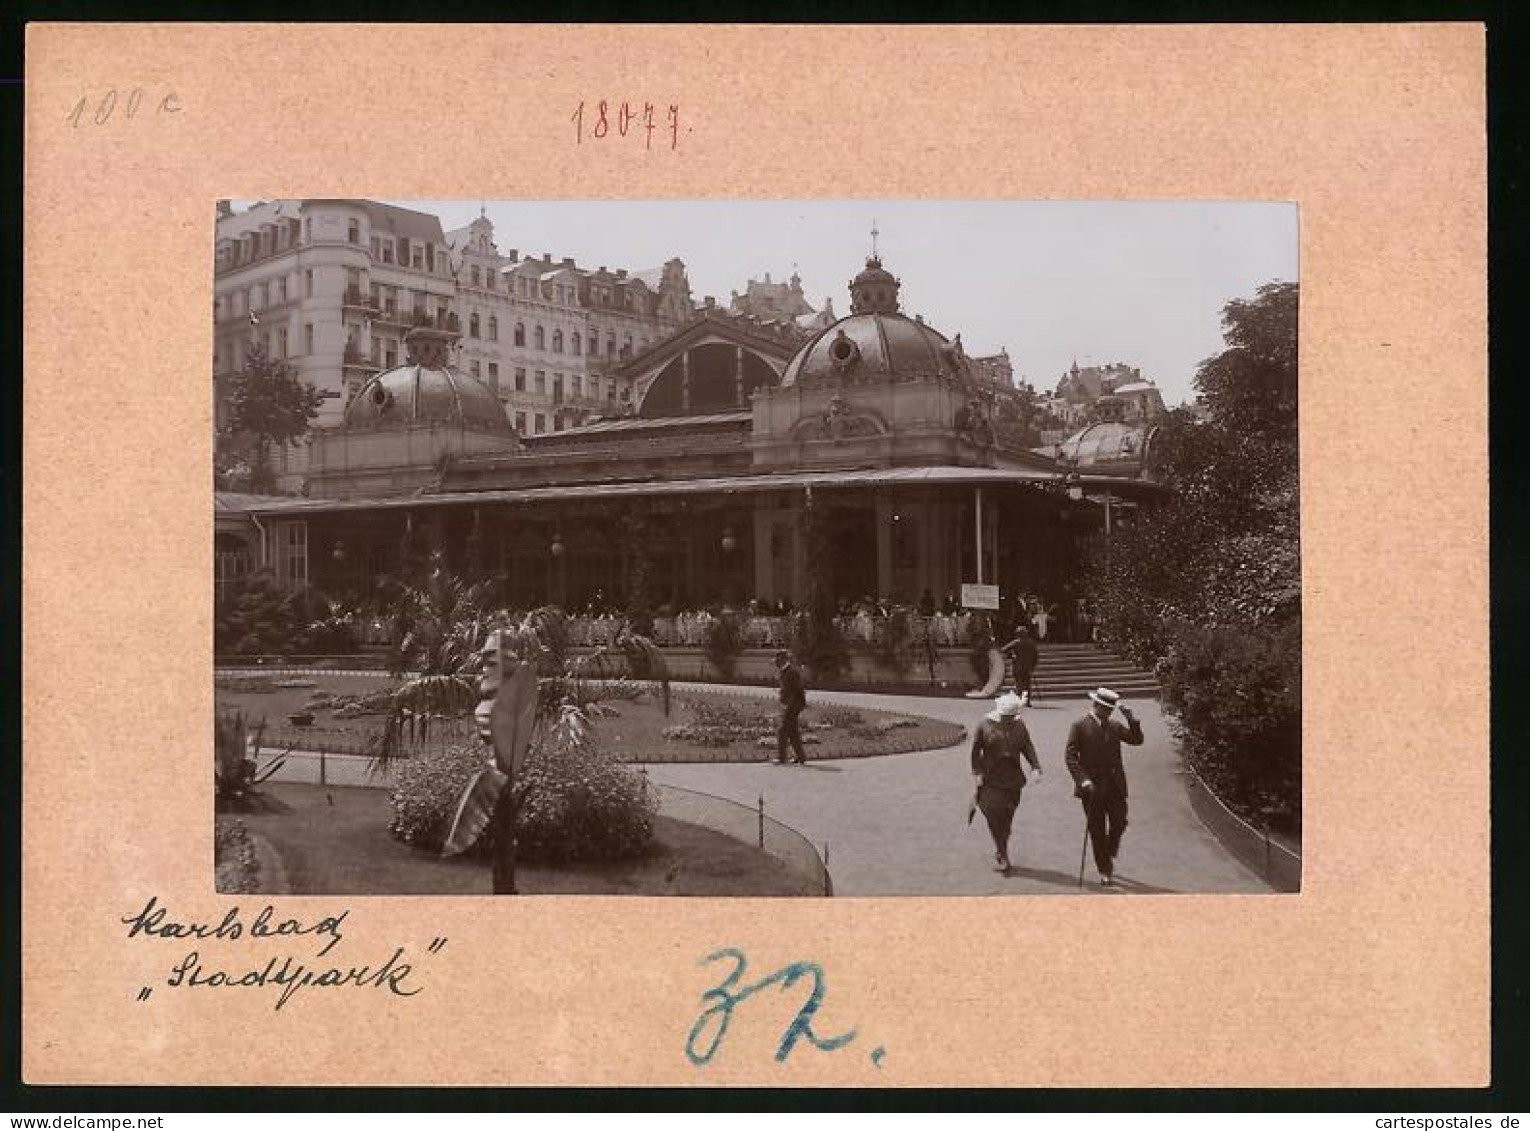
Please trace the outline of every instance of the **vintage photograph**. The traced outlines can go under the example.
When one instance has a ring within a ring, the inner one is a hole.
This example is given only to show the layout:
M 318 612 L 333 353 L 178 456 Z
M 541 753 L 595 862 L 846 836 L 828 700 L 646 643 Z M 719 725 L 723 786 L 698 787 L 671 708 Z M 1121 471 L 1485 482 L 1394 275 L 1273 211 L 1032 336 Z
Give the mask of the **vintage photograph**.
M 575 201 L 222 200 L 213 221 L 215 884 L 218 892 L 308 895 L 1113 896 L 1299 892 L 1302 848 L 1302 627 L 1297 389 L 1298 217 L 1294 203 L 1049 201 Z

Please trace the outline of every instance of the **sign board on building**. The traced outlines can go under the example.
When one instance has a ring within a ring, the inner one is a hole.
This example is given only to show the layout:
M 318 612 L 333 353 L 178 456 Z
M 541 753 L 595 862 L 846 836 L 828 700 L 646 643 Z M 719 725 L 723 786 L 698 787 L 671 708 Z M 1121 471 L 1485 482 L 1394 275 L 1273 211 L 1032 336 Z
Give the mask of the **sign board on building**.
M 999 586 L 990 584 L 975 584 L 963 583 L 961 587 L 961 603 L 964 608 L 999 609 Z

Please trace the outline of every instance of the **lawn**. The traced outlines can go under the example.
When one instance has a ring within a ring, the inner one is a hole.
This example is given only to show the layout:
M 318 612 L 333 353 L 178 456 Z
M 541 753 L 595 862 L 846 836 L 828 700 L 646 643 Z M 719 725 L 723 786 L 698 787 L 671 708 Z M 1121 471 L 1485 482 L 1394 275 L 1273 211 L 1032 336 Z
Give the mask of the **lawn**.
M 594 730 L 604 747 L 633 762 L 717 762 L 762 760 L 774 753 L 775 703 L 765 696 L 713 691 L 676 692 L 668 718 L 651 697 L 606 702 Z M 381 727 L 381 713 L 350 716 L 362 708 L 313 708 L 314 724 L 302 728 L 288 723 L 288 716 L 305 710 L 313 697 L 377 696 L 396 688 L 396 681 L 378 677 L 334 675 L 286 676 L 275 674 L 250 677 L 219 675 L 215 684 L 218 710 L 242 710 L 253 723 L 264 719 L 268 725 L 264 746 L 367 754 L 367 740 Z M 809 760 L 855 758 L 947 747 L 961 741 L 965 732 L 956 724 L 916 715 L 822 704 L 808 707 L 801 720 Z
M 449 858 L 403 845 L 389 834 L 390 802 L 387 790 L 267 783 L 260 788 L 259 804 L 236 816 L 249 832 L 260 871 L 254 888 L 260 893 L 302 895 L 491 895 L 490 867 L 484 860 Z M 661 817 L 655 820 L 655 849 L 643 858 L 606 865 L 584 864 L 557 867 L 523 864 L 516 870 L 522 894 L 721 896 L 802 896 L 819 894 L 780 861 L 740 841 L 706 829 Z

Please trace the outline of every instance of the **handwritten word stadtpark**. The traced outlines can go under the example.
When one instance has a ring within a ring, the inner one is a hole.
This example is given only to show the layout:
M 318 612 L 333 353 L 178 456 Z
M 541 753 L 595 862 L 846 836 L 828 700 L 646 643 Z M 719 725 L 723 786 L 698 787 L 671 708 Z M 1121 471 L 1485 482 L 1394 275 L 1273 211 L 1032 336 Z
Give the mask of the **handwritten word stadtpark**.
M 655 104 L 645 101 L 640 105 L 626 101 L 618 103 L 602 99 L 591 108 L 581 99 L 569 120 L 575 125 L 575 145 L 583 145 L 588 139 L 603 140 L 613 137 L 623 138 L 641 133 L 646 151 L 653 148 L 655 130 L 663 127 L 668 134 L 669 149 L 676 150 L 681 132 L 679 104 L 670 104 L 657 122 Z
M 217 926 L 193 922 L 182 923 L 169 919 L 166 909 L 157 905 L 157 898 L 151 895 L 145 907 L 135 915 L 123 918 L 121 922 L 129 926 L 128 938 L 144 935 L 167 938 L 210 938 L 237 940 L 247 933 L 254 938 L 313 935 L 329 939 L 318 953 L 319 958 L 326 955 L 343 940 L 341 927 L 349 912 L 344 910 L 337 916 L 328 916 L 308 924 L 296 919 L 275 920 L 273 907 L 268 904 L 259 911 L 246 928 L 238 906 L 228 909 Z
M 400 997 L 415 996 L 422 987 L 408 988 L 405 984 L 414 967 L 401 961 L 405 949 L 399 946 L 381 967 L 356 966 L 313 969 L 289 956 L 282 957 L 280 969 L 274 957 L 262 967 L 236 972 L 209 970 L 203 966 L 200 954 L 193 950 L 172 968 L 166 984 L 172 988 L 256 988 L 272 985 L 283 988 L 274 1008 L 279 1011 L 298 990 L 306 987 L 325 988 L 383 988 Z
M 820 1037 L 813 1031 L 812 1022 L 827 992 L 823 969 L 817 963 L 795 962 L 752 984 L 738 986 L 747 966 L 747 959 L 738 949 L 725 948 L 708 955 L 699 965 L 726 960 L 732 960 L 733 969 L 721 982 L 701 995 L 703 1003 L 709 1003 L 692 1028 L 686 1047 L 687 1057 L 698 1067 L 708 1065 L 718 1050 L 731 1022 L 734 1009 L 753 994 L 772 985 L 788 990 L 804 979 L 811 979 L 811 992 L 785 1030 L 775 1054 L 776 1062 L 785 1062 L 799 1041 L 803 1039 L 819 1050 L 832 1051 L 845 1047 L 858 1035 L 854 1029 L 835 1037 Z M 870 1054 L 873 1064 L 880 1067 L 885 1051 L 879 1047 Z
M 116 89 L 109 89 L 98 96 L 81 96 L 64 119 L 76 130 L 84 124 L 105 126 L 115 118 L 120 121 L 132 121 L 141 117 L 163 117 L 181 113 L 184 107 L 176 94 L 172 91 L 151 93 L 142 88 L 135 87 L 120 95 Z

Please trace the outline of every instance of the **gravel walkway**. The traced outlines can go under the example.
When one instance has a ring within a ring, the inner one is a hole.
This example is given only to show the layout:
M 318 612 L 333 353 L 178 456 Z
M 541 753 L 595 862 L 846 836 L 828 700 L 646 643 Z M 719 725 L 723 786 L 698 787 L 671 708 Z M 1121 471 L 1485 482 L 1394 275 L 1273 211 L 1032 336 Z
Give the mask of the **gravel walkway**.
M 836 896 L 1077 894 L 1084 818 L 1062 759 L 1068 726 L 1087 706 L 1082 697 L 1077 704 L 1046 702 L 1023 712 L 1046 774 L 1026 790 L 1016 816 L 1010 854 L 1014 867 L 1008 877 L 991 871 L 992 847 L 980 813 L 969 827 L 965 818 L 971 787 L 967 747 L 863 759 L 832 760 L 832 750 L 815 747 L 805 768 L 765 764 L 649 764 L 652 779 L 753 805 L 763 794 L 767 814 L 797 829 L 828 853 Z M 1085 867 L 1086 895 L 1186 893 L 1269 893 L 1268 885 L 1226 852 L 1190 809 L 1175 747 L 1155 700 L 1132 702 L 1147 735 L 1143 747 L 1123 747 L 1131 793 L 1130 822 L 1117 863 L 1117 888 L 1101 889 L 1091 858 Z M 810 693 L 810 702 L 842 702 L 872 708 L 922 714 L 974 725 L 992 702 L 840 692 Z

